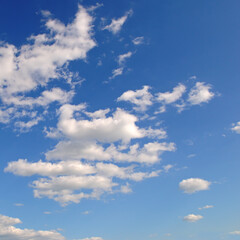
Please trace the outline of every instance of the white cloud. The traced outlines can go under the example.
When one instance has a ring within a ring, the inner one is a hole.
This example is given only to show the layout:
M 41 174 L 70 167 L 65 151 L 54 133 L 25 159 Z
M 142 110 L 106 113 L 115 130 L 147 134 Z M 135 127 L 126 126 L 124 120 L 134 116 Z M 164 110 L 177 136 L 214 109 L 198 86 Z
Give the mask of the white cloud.
M 240 230 L 238 231 L 239 230 L 231 232 L 229 233 L 232 235 L 240 235 Z
M 136 38 L 132 40 L 132 41 L 134 45 L 138 45 L 143 44 L 144 41 L 144 37 L 136 37 Z
M 190 90 L 190 92 L 188 96 L 188 102 L 192 105 L 197 105 L 205 102 L 209 102 L 214 96 L 215 95 L 212 91 L 211 93 L 211 86 L 208 84 L 203 83 L 205 82 L 197 82 L 194 87 Z
M 136 110 L 139 111 L 146 111 L 148 106 L 150 106 L 153 104 L 152 101 L 153 96 L 152 95 L 149 91 L 150 87 L 148 86 L 144 86 L 143 88 L 135 91 L 129 90 L 123 93 L 117 100 L 118 101 L 127 101 L 132 103 L 137 106 L 133 108 Z
M 125 68 L 121 67 L 116 69 L 115 68 L 112 72 L 112 76 L 108 79 L 114 79 L 115 77 L 123 74 L 123 69 Z
M 233 124 L 233 128 L 232 126 L 231 130 L 237 133 L 238 134 L 240 134 L 240 121 L 235 124 Z
M 93 19 L 81 5 L 73 22 L 66 26 L 58 20 L 49 18 L 46 21 L 45 26 L 49 32 L 49 33 L 32 36 L 29 40 L 31 43 L 24 45 L 19 49 L 12 45 L 8 44 L 2 45 L 0 48 L 0 63 L 3 69 L 0 74 L 0 94 L 3 99 L 9 95 L 21 92 L 30 91 L 37 87 L 39 85 L 44 85 L 52 78 L 59 78 L 59 68 L 69 61 L 80 59 L 85 59 L 88 51 L 93 48 L 96 44 L 91 37 L 92 25 Z
M 20 219 L 16 218 L 8 217 L 9 216 L 0 215 L 0 236 L 1 240 L 23 240 L 21 239 L 28 240 L 47 240 L 45 239 L 52 240 L 63 240 L 65 239 L 61 234 L 56 231 L 50 230 L 52 231 L 40 231 L 42 230 L 37 231 L 32 229 L 23 228 L 25 229 L 16 228 L 15 225 L 18 224 L 22 223 Z
M 131 57 L 132 55 L 132 51 L 131 53 L 130 51 L 126 53 L 118 56 L 118 64 L 121 65 L 126 61 L 126 59 Z
M 157 94 L 157 101 L 158 101 L 164 104 L 170 104 L 175 102 L 179 100 L 182 96 L 186 90 L 186 88 L 182 83 L 178 84 L 178 86 L 174 87 L 172 92 L 168 92 L 160 93 Z
M 198 221 L 204 217 L 200 215 L 190 214 L 186 216 L 182 219 L 185 221 L 190 222 L 194 222 Z
M 131 10 L 129 11 L 125 14 L 125 15 L 120 18 L 116 19 L 112 19 L 111 24 L 108 25 L 103 28 L 103 30 L 108 30 L 114 34 L 118 33 L 121 29 L 123 25 L 126 21 L 128 17 L 132 15 L 132 10 Z
M 92 237 L 88 238 L 80 239 L 81 240 L 103 240 L 103 238 L 99 237 Z
M 211 185 L 211 182 L 207 181 L 203 179 L 197 178 L 190 178 L 188 179 L 182 180 L 179 184 L 180 189 L 184 191 L 184 193 L 189 193 L 189 194 L 197 192 L 197 191 L 208 190 L 210 185 Z
M 82 109 L 82 105 L 73 105 L 65 104 L 60 109 L 60 119 L 58 125 L 58 129 L 65 135 L 74 139 L 83 140 L 95 140 L 103 142 L 112 142 L 120 140 L 124 142 L 129 142 L 131 139 L 144 137 L 143 135 L 135 123 L 138 121 L 137 117 L 119 108 L 115 111 L 111 117 L 103 118 L 95 118 L 91 120 L 76 120 L 73 116 L 74 112 Z
M 203 207 L 197 208 L 200 210 L 212 208 L 215 206 L 212 205 L 206 205 Z
M 39 177 L 31 183 L 36 198 L 47 197 L 59 202 L 62 205 L 66 205 L 71 202 L 78 203 L 83 199 L 99 199 L 105 193 L 111 194 L 116 192 L 127 193 L 132 191 L 130 185 L 131 181 L 139 182 L 145 179 L 159 176 L 161 170 L 152 170 L 152 165 L 161 161 L 161 155 L 167 151 L 176 151 L 175 143 L 159 142 L 160 139 L 166 138 L 167 134 L 164 129 L 140 128 L 137 124 L 139 120 L 137 116 L 122 109 L 118 108 L 114 110 L 106 109 L 102 109 L 92 112 L 87 111 L 86 104 L 73 105 L 69 104 L 63 104 L 58 111 L 58 121 L 56 129 L 51 128 L 49 133 L 45 128 L 45 132 L 52 137 L 60 137 L 59 141 L 53 149 L 46 152 L 45 155 L 47 161 L 30 162 L 25 159 L 9 162 L 4 171 L 9 172 L 21 176 L 29 176 L 38 175 Z M 134 102 L 142 107 L 146 104 L 148 86 L 142 89 L 132 93 L 136 94 Z M 138 143 L 138 139 L 145 139 L 145 141 Z M 156 138 L 154 142 L 146 139 Z M 138 95 L 141 99 L 137 100 Z
M 75 93 L 74 91 L 75 81 L 78 77 L 68 70 L 68 63 L 75 60 L 86 59 L 87 52 L 97 45 L 92 38 L 93 18 L 86 9 L 79 5 L 78 11 L 73 21 L 66 25 L 56 19 L 52 18 L 52 15 L 47 11 L 42 11 L 45 18 L 45 23 L 46 33 L 35 35 L 27 39 L 27 43 L 18 48 L 13 45 L 6 43 L 0 43 L 0 63 L 1 67 L 0 78 L 0 97 L 3 106 L 0 110 L 0 122 L 5 123 L 9 123 L 12 119 L 27 117 L 19 113 L 26 111 L 31 112 L 32 108 L 38 106 L 47 106 L 54 101 L 62 104 L 70 102 Z M 25 119 L 15 123 L 15 127 L 17 127 L 21 130 L 28 130 L 39 122 L 42 116 L 34 117 L 34 120 L 28 113 L 29 120 Z M 53 79 L 64 79 L 66 83 L 70 84 L 71 91 L 62 90 L 58 86 L 48 90 L 48 83 Z M 39 95 L 37 91 L 42 87 L 46 88 Z M 29 93 L 34 93 L 34 97 L 25 96 Z

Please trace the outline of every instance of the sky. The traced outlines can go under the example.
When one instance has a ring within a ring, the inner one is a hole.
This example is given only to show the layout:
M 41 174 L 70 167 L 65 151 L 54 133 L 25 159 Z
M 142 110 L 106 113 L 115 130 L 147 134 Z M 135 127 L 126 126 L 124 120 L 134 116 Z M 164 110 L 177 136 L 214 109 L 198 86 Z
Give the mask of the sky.
M 240 40 L 240 2 L 236 0 L 159 0 L 86 1 L 66 0 L 1 0 L 0 7 L 0 143 L 0 240 L 191 240 L 240 239 L 240 194 L 239 190 L 240 120 L 239 104 L 240 100 L 239 62 Z

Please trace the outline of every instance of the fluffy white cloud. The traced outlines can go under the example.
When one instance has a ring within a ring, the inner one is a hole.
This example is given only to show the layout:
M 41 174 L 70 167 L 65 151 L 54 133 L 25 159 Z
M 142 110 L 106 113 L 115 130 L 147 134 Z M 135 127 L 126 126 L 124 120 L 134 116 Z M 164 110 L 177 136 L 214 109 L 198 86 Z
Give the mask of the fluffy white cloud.
M 238 134 L 240 134 L 240 122 L 236 122 L 238 123 L 232 125 L 234 126 L 230 129 L 233 131 L 237 133 Z
M 152 95 L 149 91 L 150 87 L 148 86 L 144 86 L 143 88 L 135 91 L 130 90 L 123 93 L 117 100 L 118 101 L 127 101 L 132 103 L 137 106 L 133 108 L 136 110 L 139 111 L 144 111 L 148 108 L 147 107 L 153 104 L 152 101 L 153 96 Z
M 75 139 L 82 140 L 86 141 L 95 140 L 102 142 L 112 142 L 120 140 L 124 142 L 128 142 L 132 139 L 137 138 L 141 138 L 144 136 L 135 123 L 138 121 L 137 117 L 119 108 L 115 111 L 111 117 L 103 118 L 95 118 L 91 120 L 78 120 L 73 117 L 74 112 L 82 109 L 83 105 L 72 105 L 66 104 L 61 107 L 59 111 L 60 113 L 60 117 L 58 127 L 61 132 L 68 137 Z
M 185 221 L 190 222 L 194 222 L 198 221 L 204 217 L 200 215 L 190 214 L 186 216 L 182 219 Z
M 188 179 L 182 180 L 179 184 L 180 189 L 184 191 L 185 193 L 189 193 L 189 194 L 197 192 L 197 191 L 208 190 L 210 185 L 211 185 L 211 182 L 208 181 L 203 179 L 197 178 L 190 178 Z
M 143 44 L 144 40 L 144 37 L 135 37 L 137 38 L 133 39 L 133 41 L 132 41 L 134 45 L 138 45 Z
M 39 121 L 43 119 L 43 108 L 37 110 L 38 112 L 37 116 L 31 117 L 30 115 L 32 107 L 41 106 L 47 107 L 50 103 L 55 102 L 62 104 L 69 102 L 75 94 L 74 89 L 78 77 L 69 72 L 67 66 L 70 61 L 81 59 L 85 59 L 89 50 L 96 46 L 95 42 L 92 38 L 93 18 L 86 9 L 79 5 L 78 11 L 73 21 L 66 25 L 56 19 L 52 18 L 52 15 L 47 11 L 42 11 L 45 18 L 45 26 L 47 31 L 45 33 L 36 35 L 29 37 L 26 44 L 18 48 L 11 44 L 0 42 L 0 63 L 1 67 L 0 78 L 0 98 L 3 106 L 0 110 L 0 122 L 4 123 L 8 123 L 12 120 L 18 118 L 25 118 L 15 123 L 15 127 L 22 131 L 26 131 L 38 124 Z M 53 79 L 60 79 L 60 78 L 70 85 L 71 90 L 67 91 L 57 87 L 48 90 L 48 83 Z M 29 112 L 27 120 L 25 115 L 19 114 L 24 111 Z M 34 97 L 27 96 L 30 92 Z M 43 89 L 41 93 L 38 92 L 42 87 Z
M 16 218 L 8 217 L 9 216 L 0 215 L 0 236 L 1 240 L 29 240 L 47 240 L 45 239 L 52 240 L 63 240 L 65 239 L 61 234 L 56 231 L 50 230 L 52 231 L 40 231 L 42 230 L 37 231 L 32 229 L 24 229 L 16 228 L 15 225 L 18 224 L 22 223 L 20 219 Z
M 240 230 L 238 231 L 239 230 L 231 232 L 229 233 L 232 235 L 240 235 Z
M 118 56 L 118 64 L 121 65 L 126 61 L 126 59 L 131 57 L 132 55 L 132 51 L 131 53 L 130 51 L 126 53 Z
M 121 29 L 123 25 L 126 21 L 129 16 L 132 15 L 132 10 L 131 10 L 129 11 L 125 14 L 125 15 L 120 18 L 116 19 L 112 19 L 111 24 L 108 25 L 103 28 L 103 30 L 108 30 L 114 34 L 118 33 Z
M 197 208 L 200 210 L 212 208 L 215 206 L 212 205 L 206 205 L 203 207 Z
M 69 61 L 86 58 L 86 53 L 96 45 L 96 44 L 91 37 L 92 25 L 93 19 L 83 7 L 79 5 L 79 9 L 73 22 L 66 26 L 58 20 L 49 18 L 46 21 L 45 25 L 49 33 L 47 34 L 40 34 L 35 36 L 31 36 L 29 40 L 31 43 L 24 45 L 19 49 L 12 45 L 7 44 L 0 46 L 0 62 L 1 66 L 4 66 L 0 74 L 0 94 L 3 99 L 9 95 L 20 92 L 31 91 L 39 85 L 44 85 L 52 78 L 59 78 L 61 75 L 59 70 L 63 65 Z
M 178 84 L 178 86 L 174 87 L 172 92 L 168 92 L 160 93 L 157 94 L 157 101 L 158 101 L 164 104 L 170 104 L 175 102 L 180 99 L 186 90 L 186 87 L 182 84 Z
M 197 105 L 205 102 L 209 102 L 214 96 L 215 95 L 212 91 L 211 93 L 211 87 L 210 85 L 203 82 L 197 82 L 194 87 L 190 90 L 190 92 L 188 96 L 188 102 L 193 105 Z
M 141 144 L 137 143 L 131 144 L 131 140 L 137 140 L 143 138 L 154 138 L 161 139 L 166 137 L 166 132 L 161 129 L 152 129 L 150 126 L 148 129 L 140 128 L 136 125 L 139 119 L 136 116 L 121 109 L 117 109 L 112 113 L 107 109 L 101 109 L 94 112 L 87 112 L 85 104 L 73 105 L 65 104 L 58 111 L 59 120 L 56 129 L 61 137 L 59 143 L 51 150 L 46 153 L 46 161 L 31 162 L 21 159 L 13 162 L 9 162 L 4 172 L 10 172 L 16 175 L 24 176 L 41 175 L 39 179 L 34 181 L 31 185 L 34 189 L 34 196 L 38 198 L 47 197 L 66 205 L 71 202 L 79 203 L 83 198 L 88 199 L 99 199 L 103 193 L 111 193 L 115 192 L 130 193 L 131 189 L 127 181 L 133 181 L 138 182 L 148 178 L 156 177 L 160 174 L 160 170 L 148 171 L 140 169 L 145 165 L 149 167 L 153 164 L 161 161 L 161 154 L 166 151 L 174 151 L 176 147 L 174 143 L 160 142 L 148 142 Z M 59 162 L 49 162 L 57 160 Z M 125 163 L 123 168 L 122 163 Z

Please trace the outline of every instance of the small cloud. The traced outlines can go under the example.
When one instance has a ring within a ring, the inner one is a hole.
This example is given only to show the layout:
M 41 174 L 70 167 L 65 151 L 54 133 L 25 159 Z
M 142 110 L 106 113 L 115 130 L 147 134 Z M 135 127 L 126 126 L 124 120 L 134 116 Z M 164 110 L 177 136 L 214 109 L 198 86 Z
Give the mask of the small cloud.
M 235 231 L 231 232 L 228 234 L 235 235 L 240 235 L 240 230 Z
M 190 154 L 186 157 L 188 158 L 192 158 L 196 157 L 196 154 Z
M 240 121 L 235 124 L 233 124 L 233 128 L 232 126 L 231 130 L 238 134 L 240 134 Z
M 112 20 L 111 24 L 108 25 L 103 28 L 103 30 L 107 30 L 113 33 L 113 34 L 117 34 L 121 29 L 123 25 L 126 21 L 128 17 L 132 15 L 133 11 L 131 10 L 129 11 L 128 11 L 125 15 L 120 18 L 116 19 L 112 19 Z
M 209 187 L 211 184 L 212 183 L 203 179 L 197 178 L 190 178 L 188 179 L 182 180 L 179 184 L 179 188 L 185 192 L 183 193 L 187 193 L 189 194 L 204 190 L 209 190 Z
M 167 173 L 170 169 L 174 167 L 173 165 L 169 164 L 164 166 L 163 167 L 164 171 Z
M 123 74 L 123 67 L 119 67 L 121 68 L 114 69 L 112 72 L 112 76 L 108 79 L 114 79 L 115 77 Z
M 188 97 L 188 102 L 192 105 L 197 105 L 205 102 L 209 102 L 215 95 L 211 90 L 212 86 L 203 82 L 197 82 L 194 87 L 190 90 Z
M 44 214 L 48 215 L 53 214 L 51 212 L 47 211 L 45 211 Z
M 215 206 L 212 205 L 206 205 L 206 206 L 198 208 L 200 210 L 212 208 Z
M 89 215 L 90 213 L 90 211 L 85 211 L 81 213 L 84 215 Z
M 144 43 L 144 37 L 136 37 L 136 38 L 132 40 L 133 44 L 135 45 L 139 45 Z
M 196 80 L 198 78 L 196 77 L 198 76 L 194 75 L 188 78 L 191 80 Z
M 121 65 L 125 62 L 126 59 L 131 57 L 132 56 L 132 52 L 130 51 L 126 53 L 118 56 L 118 64 Z
M 170 233 L 166 233 L 165 236 L 168 237 L 172 236 L 172 234 Z
M 183 218 L 183 221 L 191 222 L 195 222 L 198 221 L 204 217 L 200 215 L 190 214 L 186 216 Z
M 14 206 L 21 207 L 25 205 L 21 203 L 15 203 Z

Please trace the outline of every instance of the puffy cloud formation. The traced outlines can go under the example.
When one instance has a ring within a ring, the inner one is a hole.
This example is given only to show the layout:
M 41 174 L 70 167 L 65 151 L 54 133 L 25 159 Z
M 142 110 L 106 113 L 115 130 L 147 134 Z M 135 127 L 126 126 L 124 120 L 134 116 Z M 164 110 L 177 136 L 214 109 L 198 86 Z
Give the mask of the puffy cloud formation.
M 182 180 L 179 184 L 180 189 L 184 191 L 184 193 L 189 193 L 189 194 L 197 192 L 197 191 L 208 190 L 210 185 L 211 185 L 211 182 L 208 181 L 203 179 L 197 178 L 190 178 L 188 179 Z
M 190 222 L 194 222 L 198 221 L 204 217 L 200 215 L 190 214 L 186 216 L 182 219 L 185 221 Z
M 1 240 L 29 240 L 47 240 L 45 239 L 52 240 L 63 240 L 65 239 L 61 234 L 56 231 L 50 230 L 52 231 L 40 231 L 42 230 L 37 231 L 32 229 L 24 229 L 16 228 L 15 225 L 18 224 L 22 223 L 20 219 L 16 218 L 8 217 L 9 216 L 0 215 L 0 236 Z
M 164 104 L 170 104 L 175 102 L 181 98 L 183 94 L 186 90 L 186 87 L 182 84 L 180 84 L 174 88 L 172 92 L 158 93 L 157 95 L 157 99 L 158 101 L 163 103 Z
M 74 105 L 68 104 L 64 104 L 58 111 L 59 119 L 56 130 L 62 138 L 54 148 L 46 153 L 46 161 L 30 162 L 25 159 L 20 159 L 17 161 L 9 162 L 4 172 L 11 172 L 16 175 L 23 176 L 28 176 L 37 175 L 42 177 L 32 182 L 31 186 L 34 188 L 34 196 L 38 198 L 47 197 L 65 205 L 71 202 L 78 203 L 83 199 L 99 199 L 103 193 L 112 193 L 116 192 L 129 193 L 131 189 L 128 182 L 138 182 L 148 178 L 156 177 L 160 174 L 161 170 L 152 170 L 151 166 L 161 160 L 161 154 L 167 151 L 175 151 L 175 143 L 157 142 L 161 139 L 166 138 L 166 133 L 163 129 L 141 128 L 137 127 L 138 118 L 124 110 L 119 108 L 112 112 L 108 109 L 101 109 L 94 112 L 87 112 L 85 104 Z M 132 143 L 133 139 L 135 141 L 145 138 L 145 143 Z M 152 138 L 159 140 L 157 141 L 147 141 Z
M 53 79 L 58 79 L 63 78 L 70 86 L 73 89 L 76 83 L 72 79 L 74 74 L 68 71 L 67 66 L 70 61 L 81 59 L 85 59 L 89 50 L 96 46 L 95 42 L 92 38 L 92 27 L 93 19 L 86 9 L 79 5 L 78 11 L 73 22 L 66 25 L 56 19 L 52 18 L 49 12 L 43 10 L 43 14 L 46 19 L 45 21 L 46 33 L 36 35 L 32 36 L 28 39 L 27 44 L 23 45 L 19 48 L 7 43 L 1 43 L 0 48 L 0 63 L 1 67 L 0 80 L 0 98 L 5 106 L 0 109 L 0 122 L 6 123 L 15 118 L 26 117 L 26 115 L 21 115 L 18 108 L 23 108 L 37 106 L 46 106 L 53 102 L 58 102 L 61 104 L 69 102 L 72 98 L 75 90 L 67 91 L 57 87 L 50 89 L 43 90 L 38 97 L 26 97 L 27 93 L 37 90 L 41 87 L 47 87 L 47 84 Z M 40 119 L 36 116 L 27 116 L 31 119 L 24 125 L 23 121 L 18 124 L 20 128 L 29 128 L 37 124 Z M 36 91 L 35 95 L 40 94 Z
M 236 122 L 238 123 L 232 125 L 234 126 L 230 129 L 233 131 L 237 133 L 238 134 L 240 134 L 240 122 Z
M 123 93 L 117 100 L 118 101 L 127 101 L 132 103 L 137 106 L 133 108 L 136 110 L 139 111 L 144 111 L 148 108 L 147 107 L 153 104 L 151 100 L 152 100 L 153 97 L 151 93 L 149 93 L 150 86 L 144 86 L 142 89 L 134 91 L 130 90 Z
M 212 91 L 211 93 L 211 86 L 208 84 L 203 83 L 205 82 L 197 82 L 193 88 L 191 90 L 188 96 L 188 103 L 189 101 L 191 105 L 195 105 L 210 101 L 214 96 L 215 95 Z
M 131 10 L 127 12 L 126 13 L 126 14 L 120 18 L 116 19 L 112 19 L 111 24 L 108 25 L 103 28 L 104 31 L 105 29 L 113 33 L 113 34 L 117 34 L 121 29 L 123 25 L 126 21 L 129 16 L 132 15 L 132 10 Z

